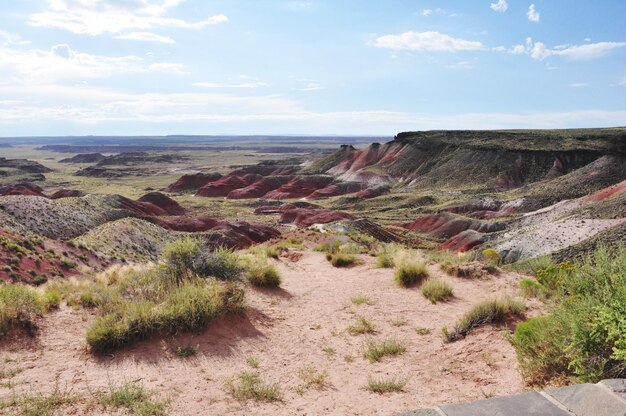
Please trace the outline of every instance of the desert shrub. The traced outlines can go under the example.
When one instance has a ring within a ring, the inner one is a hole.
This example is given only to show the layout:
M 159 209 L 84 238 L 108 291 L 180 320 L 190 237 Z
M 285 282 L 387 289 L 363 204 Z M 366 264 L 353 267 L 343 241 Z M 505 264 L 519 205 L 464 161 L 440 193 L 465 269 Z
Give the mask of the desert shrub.
M 37 286 L 39 286 L 47 282 L 48 280 L 49 279 L 45 276 L 43 276 L 39 275 L 41 276 L 36 276 L 33 280 L 33 284 Z
M 48 289 L 43 295 L 42 301 L 45 309 L 49 311 L 53 309 L 57 309 L 59 307 L 61 300 L 61 294 L 55 289 Z
M 562 289 L 566 279 L 574 270 L 574 268 L 572 264 L 568 262 L 563 262 L 556 265 L 552 264 L 542 269 L 537 270 L 536 275 L 537 280 L 547 291 L 552 292 Z
M 188 279 L 194 270 L 194 263 L 200 249 L 200 241 L 195 238 L 188 237 L 175 240 L 165 246 L 162 256 L 166 266 L 168 275 L 172 277 L 174 284 L 180 284 L 184 279 Z
M 406 350 L 404 343 L 394 338 L 388 338 L 380 341 L 373 339 L 368 340 L 363 355 L 364 357 L 372 362 L 377 362 L 386 356 L 393 356 L 403 354 Z
M 64 259 L 66 258 L 60 260 L 60 263 L 62 267 L 68 269 L 72 269 L 77 267 L 77 263 L 74 262 L 68 259 Z
M 376 263 L 377 267 L 382 268 L 393 268 L 395 264 L 393 257 L 393 255 L 387 251 L 382 251 L 377 254 L 377 259 Z
M 414 285 L 419 284 L 423 281 L 428 277 L 428 272 L 426 266 L 422 263 L 418 263 L 404 262 L 397 265 L 395 269 L 395 280 L 400 286 L 405 287 L 409 287 Z
M 194 347 L 190 345 L 183 347 L 178 347 L 176 351 L 176 353 L 179 357 L 186 358 L 193 356 L 197 353 L 197 349 Z
M 421 287 L 421 294 L 434 304 L 440 301 L 446 301 L 453 297 L 453 289 L 446 283 L 439 279 L 429 278 Z
M 196 274 L 201 277 L 205 277 L 212 276 L 220 280 L 235 280 L 240 278 L 246 267 L 239 256 L 231 249 L 224 247 L 219 247 L 213 251 L 208 253 L 201 250 L 198 257 L 194 263 L 193 269 Z
M 270 246 L 265 248 L 265 253 L 268 258 L 272 258 L 277 259 L 280 257 L 281 251 L 278 247 L 274 246 Z
M 487 260 L 490 264 L 495 265 L 499 265 L 501 261 L 501 257 L 497 250 L 496 250 L 492 248 L 486 248 L 481 253 L 483 258 Z
M 281 283 L 281 279 L 279 274 L 276 268 L 272 265 L 267 265 L 267 264 L 250 268 L 247 273 L 247 281 L 254 286 L 268 288 L 274 288 L 279 287 Z
M 105 407 L 120 408 L 125 409 L 132 414 L 144 416 L 166 416 L 167 401 L 153 399 L 156 393 L 145 389 L 142 385 L 135 383 L 127 383 L 120 386 L 114 387 L 110 387 L 110 391 L 104 393 L 100 393 L 99 403 Z
M 4 285 L 0 286 L 0 336 L 5 335 L 12 330 L 19 328 L 31 332 L 36 328 L 35 319 L 43 314 L 45 307 L 38 293 L 33 289 L 27 286 L 20 284 Z
M 326 253 L 333 254 L 339 251 L 342 244 L 343 243 L 339 240 L 336 239 L 331 241 L 322 243 L 313 249 L 316 251 L 322 252 Z
M 347 329 L 349 333 L 354 335 L 367 334 L 371 334 L 376 332 L 376 328 L 374 324 L 370 321 L 364 317 L 359 317 L 356 323 L 352 325 L 350 325 Z
M 555 291 L 557 304 L 549 315 L 531 320 L 518 326 L 513 339 L 521 369 L 529 382 L 543 384 L 566 376 L 582 382 L 595 382 L 604 378 L 618 378 L 626 376 L 626 250 L 623 246 L 611 254 L 602 246 L 582 263 L 577 265 L 561 263 L 542 276 L 542 282 Z
M 374 393 L 382 394 L 386 393 L 395 392 L 401 392 L 406 385 L 408 380 L 394 377 L 389 379 L 378 379 L 368 378 L 368 382 L 365 389 Z
M 545 293 L 545 289 L 540 283 L 533 279 L 529 278 L 524 278 L 519 283 L 521 291 L 523 296 L 529 298 L 538 298 L 543 297 Z
M 375 303 L 367 296 L 363 295 L 359 295 L 351 299 L 351 302 L 355 305 L 359 306 L 364 304 L 368 305 L 372 305 Z
M 143 273 L 130 273 L 129 277 L 117 277 L 115 288 L 106 290 L 100 289 L 101 302 L 98 306 L 99 316 L 88 330 L 87 341 L 94 352 L 107 352 L 120 348 L 157 333 L 173 334 L 183 331 L 198 331 L 204 329 L 212 319 L 222 314 L 239 310 L 243 307 L 243 290 L 232 284 L 223 285 L 213 280 L 207 281 L 198 278 L 184 281 L 178 286 L 162 285 L 160 274 L 147 271 Z
M 335 267 L 347 267 L 356 263 L 357 259 L 354 255 L 340 252 L 333 255 L 330 260 L 331 264 Z
M 227 388 L 235 399 L 242 401 L 250 400 L 271 402 L 275 401 L 279 401 L 283 398 L 278 384 L 268 384 L 264 382 L 258 374 L 249 372 L 243 372 L 236 377 L 228 380 L 225 382 Z
M 524 317 L 525 306 L 522 302 L 516 301 L 509 298 L 500 298 L 482 302 L 476 305 L 468 312 L 464 315 L 452 331 L 448 331 L 444 326 L 443 333 L 446 342 L 452 342 L 463 338 L 468 335 L 471 330 L 487 324 L 495 324 L 504 323 L 507 318 L 515 316 L 520 317 Z

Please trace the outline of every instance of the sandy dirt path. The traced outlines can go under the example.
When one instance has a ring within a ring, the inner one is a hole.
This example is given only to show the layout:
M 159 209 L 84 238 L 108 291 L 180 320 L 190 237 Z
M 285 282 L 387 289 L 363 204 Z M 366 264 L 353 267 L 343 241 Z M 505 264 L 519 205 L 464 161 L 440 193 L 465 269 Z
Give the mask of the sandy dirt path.
M 282 260 L 276 264 L 283 278 L 282 290 L 276 291 L 247 290 L 248 309 L 245 316 L 220 318 L 205 333 L 145 341 L 113 356 L 96 359 L 86 351 L 84 334 L 93 317 L 88 313 L 65 308 L 46 317 L 36 343 L 6 346 L 4 353 L 20 371 L 12 379 L 14 392 L 48 391 L 57 378 L 61 386 L 88 399 L 92 391 L 130 381 L 139 381 L 172 400 L 168 412 L 177 415 L 216 414 L 241 415 L 390 415 L 395 412 L 449 402 L 460 402 L 524 390 L 513 349 L 504 337 L 502 328 L 481 328 L 462 341 L 444 345 L 440 333 L 444 325 L 452 326 L 474 303 L 501 294 L 517 295 L 520 276 L 505 273 L 480 280 L 470 280 L 448 277 L 435 265 L 428 266 L 430 273 L 448 281 L 454 287 L 455 299 L 446 303 L 431 304 L 417 289 L 403 289 L 393 283 L 393 270 L 375 268 L 374 258 L 363 256 L 363 264 L 347 269 L 332 268 L 321 253 L 306 251 L 298 262 Z M 243 371 L 256 371 L 268 382 L 280 384 L 284 400 L 274 403 L 240 402 L 232 398 L 224 386 L 225 380 Z M 371 363 L 362 356 L 364 343 L 369 337 L 380 338 L 394 337 L 406 343 L 407 350 L 403 355 L 384 358 L 380 363 Z M 409 379 L 404 392 L 381 395 L 363 389 L 369 378 L 386 379 L 395 376 Z M 303 383 L 297 372 L 306 365 L 329 374 L 324 388 L 298 389 Z M 361 315 L 376 324 L 377 332 L 373 335 L 351 335 L 346 330 Z M 176 347 L 189 344 L 199 348 L 195 357 L 184 359 L 175 354 Z M 351 298 L 366 295 L 374 304 L 353 305 Z M 11 388 L 0 386 L 0 400 L 11 396 Z M 245 362 L 250 356 L 259 361 L 259 368 L 254 370 Z M 415 328 L 427 328 L 433 331 L 425 335 L 418 334 Z M 103 408 L 90 409 L 90 414 L 103 413 Z M 397 327 L 392 321 L 407 321 Z

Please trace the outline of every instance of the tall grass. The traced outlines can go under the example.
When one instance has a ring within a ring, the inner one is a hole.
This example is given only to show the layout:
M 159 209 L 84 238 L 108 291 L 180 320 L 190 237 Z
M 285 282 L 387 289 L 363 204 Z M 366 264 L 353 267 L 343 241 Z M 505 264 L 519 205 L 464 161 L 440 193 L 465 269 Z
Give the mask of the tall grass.
M 512 317 L 524 317 L 525 305 L 521 302 L 513 300 L 509 298 L 499 298 L 482 302 L 476 305 L 462 317 L 453 330 L 449 331 L 444 326 L 443 333 L 446 342 L 453 342 L 465 337 L 474 329 L 484 325 L 504 323 L 507 318 Z
M 438 302 L 444 302 L 448 300 L 453 297 L 453 289 L 445 282 L 439 279 L 429 278 L 421 287 L 421 294 L 429 300 L 434 304 Z

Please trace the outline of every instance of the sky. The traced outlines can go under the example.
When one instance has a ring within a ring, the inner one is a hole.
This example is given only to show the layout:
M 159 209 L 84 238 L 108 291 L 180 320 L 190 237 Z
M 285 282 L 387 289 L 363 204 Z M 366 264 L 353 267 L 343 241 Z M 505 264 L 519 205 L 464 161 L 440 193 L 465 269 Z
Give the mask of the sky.
M 393 135 L 400 131 L 442 129 L 551 128 L 626 126 L 626 0 L 535 0 L 309 0 L 0 0 L 0 136 L 67 135 L 277 134 Z

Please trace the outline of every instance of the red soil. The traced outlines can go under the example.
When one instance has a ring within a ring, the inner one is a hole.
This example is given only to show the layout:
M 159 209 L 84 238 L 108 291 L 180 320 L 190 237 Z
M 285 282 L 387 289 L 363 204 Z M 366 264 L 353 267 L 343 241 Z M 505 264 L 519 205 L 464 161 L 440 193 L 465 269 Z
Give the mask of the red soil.
M 440 249 L 445 249 L 455 251 L 464 252 L 468 251 L 477 246 L 485 242 L 483 234 L 473 230 L 467 230 L 457 234 L 439 246 Z
M 390 192 L 390 188 L 387 186 L 377 186 L 368 188 L 356 193 L 355 197 L 362 199 L 368 199 L 377 197 L 386 194 Z
M 606 188 L 600 190 L 584 198 L 583 202 L 599 202 L 621 194 L 626 193 L 626 180 L 619 183 Z
M 64 242 L 44 239 L 42 245 L 33 244 L 29 239 L 17 234 L 9 232 L 0 228 L 0 240 L 4 243 L 0 245 L 0 280 L 14 282 L 18 280 L 25 283 L 32 283 L 36 276 L 43 276 L 50 277 L 54 275 L 65 276 L 75 275 L 79 273 L 75 268 L 64 267 L 61 263 L 61 259 L 65 258 L 78 264 L 83 264 L 93 267 L 100 267 L 106 264 L 88 250 L 75 247 Z M 20 255 L 16 246 L 20 246 L 27 253 Z
M 415 230 L 427 233 L 440 238 L 449 238 L 467 230 L 473 230 L 487 233 L 502 230 L 504 226 L 497 223 L 485 222 L 473 219 L 459 217 L 446 213 L 425 216 L 410 223 L 404 224 L 403 227 L 411 230 Z
M 278 199 L 301 198 L 306 197 L 314 192 L 327 186 L 333 182 L 334 178 L 330 176 L 300 176 L 291 180 L 277 189 L 266 194 L 264 198 L 273 199 Z
M 294 223 L 301 227 L 306 227 L 315 224 L 323 224 L 346 219 L 352 220 L 356 218 L 352 215 L 347 213 L 326 209 L 296 208 L 283 211 L 279 221 L 282 223 Z
M 347 182 L 345 183 L 333 183 L 321 189 L 315 191 L 306 197 L 309 199 L 318 199 L 342 195 L 353 193 L 359 191 L 363 188 L 363 184 L 355 182 Z
M 62 189 L 55 192 L 48 197 L 51 199 L 58 199 L 72 197 L 82 197 L 86 195 L 84 192 L 77 190 Z
M 146 220 L 169 230 L 188 232 L 201 232 L 210 230 L 215 227 L 224 223 L 224 222 L 208 217 L 198 217 L 163 216 L 159 217 L 145 217 Z
M 257 174 L 242 174 L 239 172 L 233 172 L 227 176 L 207 184 L 202 187 L 197 191 L 196 195 L 204 197 L 226 197 L 232 190 L 243 188 L 263 178 L 262 176 Z
M 172 192 L 195 191 L 207 184 L 214 181 L 219 179 L 223 176 L 218 173 L 211 173 L 207 174 L 203 173 L 184 175 L 175 182 L 171 184 L 163 190 L 168 192 Z
M 15 195 L 32 196 L 36 196 L 47 197 L 44 193 L 42 188 L 34 184 L 30 183 L 22 183 L 20 184 L 10 185 L 0 190 L 0 195 Z
M 137 200 L 138 202 L 147 203 L 154 205 L 164 210 L 167 214 L 172 215 L 182 215 L 186 212 L 184 208 L 171 198 L 159 192 L 150 192 Z
M 278 176 L 267 176 L 243 188 L 237 189 L 228 193 L 227 198 L 232 199 L 261 198 L 269 192 L 275 190 L 285 184 L 293 178 L 293 176 L 285 175 L 280 175 Z

